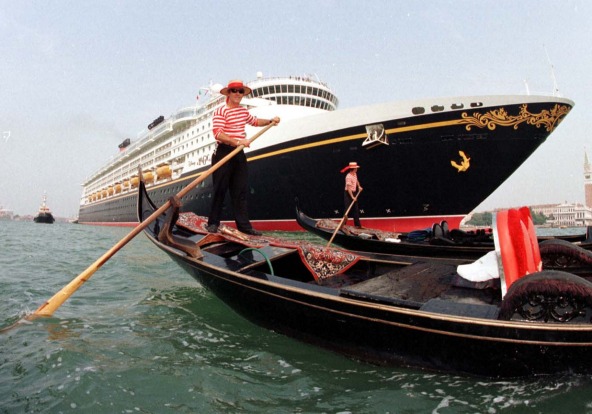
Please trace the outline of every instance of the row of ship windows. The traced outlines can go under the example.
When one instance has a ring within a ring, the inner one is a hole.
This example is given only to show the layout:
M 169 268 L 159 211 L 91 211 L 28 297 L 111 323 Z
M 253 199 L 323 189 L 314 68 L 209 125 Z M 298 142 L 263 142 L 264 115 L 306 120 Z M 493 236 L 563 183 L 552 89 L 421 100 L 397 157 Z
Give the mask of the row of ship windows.
M 314 87 L 302 85 L 282 85 L 274 85 L 257 88 L 252 90 L 251 96 L 256 97 L 265 97 L 269 95 L 284 93 L 282 94 L 294 94 L 313 95 L 329 101 L 336 105 L 337 105 L 337 97 L 331 93 L 325 90 Z
M 123 178 L 120 177 L 131 175 L 130 171 L 136 172 L 136 167 L 131 167 L 127 172 L 117 179 L 110 177 L 109 179 L 103 180 L 102 184 L 97 186 L 97 190 L 91 191 L 91 193 L 100 189 L 108 186 L 108 183 L 119 181 Z M 200 148 L 185 154 L 185 156 L 194 157 L 198 157 L 202 154 L 205 154 L 213 151 L 212 146 L 214 145 L 213 143 L 205 147 Z M 170 156 L 170 153 L 167 153 L 157 157 L 153 161 L 149 161 L 141 163 L 142 170 L 147 170 L 151 167 L 153 163 L 157 163 L 161 160 Z
M 476 133 L 474 134 L 464 134 L 450 135 L 432 136 L 435 140 L 439 139 L 441 142 L 458 141 L 468 141 L 483 140 L 488 139 L 489 135 L 486 133 Z M 397 138 L 390 143 L 400 145 L 408 145 L 412 144 L 418 140 L 412 137 L 405 137 L 401 138 Z
M 180 143 L 184 138 L 189 138 L 190 134 L 188 131 L 187 134 L 181 136 L 177 138 L 171 144 L 170 142 L 165 145 L 161 147 L 156 149 L 156 153 L 160 153 L 171 146 Z M 102 181 L 106 182 L 101 185 L 97 183 L 97 186 L 99 189 L 105 186 L 107 182 L 112 182 L 115 180 L 111 177 Z M 148 158 L 152 158 L 154 153 L 153 151 L 147 154 L 146 154 L 141 157 L 141 162 Z M 195 135 L 195 134 L 200 132 L 199 127 L 191 130 L 191 135 Z M 205 122 L 201 126 L 201 132 L 205 131 L 206 126 Z M 206 117 L 202 116 L 198 121 L 198 123 L 204 121 Z M 208 122 L 207 127 L 210 128 L 212 123 Z M 211 138 L 211 134 L 207 134 L 206 138 Z M 202 143 L 204 139 L 203 136 L 201 139 Z M 156 131 L 152 131 L 153 135 Z M 160 156 L 159 159 L 163 159 Z M 129 173 L 123 174 L 128 175 Z M 132 164 L 136 163 L 134 161 Z
M 414 107 L 411 112 L 415 115 L 424 114 L 426 110 L 424 107 Z M 434 105 L 430 108 L 432 112 L 440 112 L 445 110 L 445 107 L 442 105 Z M 463 109 L 464 108 L 464 104 L 460 103 L 462 104 L 452 104 L 450 108 L 453 110 Z M 483 106 L 483 102 L 474 102 L 470 104 L 471 109 L 472 108 L 478 108 Z
M 188 138 L 190 137 L 190 133 L 188 131 L 187 134 L 182 135 L 177 138 L 172 142 L 175 144 L 180 143 L 183 139 Z M 199 128 L 199 127 L 192 130 L 191 135 L 194 135 L 198 132 Z M 206 126 L 205 124 L 202 124 L 201 127 L 201 131 L 203 132 L 205 130 Z M 207 125 L 207 126 L 209 130 L 211 128 L 211 124 L 209 121 Z M 202 136 L 202 140 L 203 142 L 203 138 Z M 208 136 L 209 138 L 209 133 Z
M 266 98 L 275 101 L 280 105 L 294 105 L 305 106 L 314 108 L 318 108 L 326 110 L 334 110 L 335 108 L 333 105 L 325 101 L 323 101 L 313 98 L 309 98 L 289 96 L 278 96 L 276 97 L 272 96 Z
M 141 157 L 142 167 L 147 167 L 151 162 L 145 163 L 144 161 L 148 159 L 152 159 L 154 155 L 154 152 L 149 152 Z M 172 146 L 172 143 L 168 143 L 163 146 L 157 149 L 156 152 L 159 153 L 164 150 Z M 154 159 L 154 163 L 168 157 L 170 154 L 169 152 Z M 182 139 L 187 138 L 191 135 L 187 132 L 186 137 L 182 136 L 178 138 L 173 141 L 175 144 L 180 143 Z M 99 189 L 107 185 L 106 183 L 116 181 L 111 177 L 106 179 L 104 185 L 98 185 Z M 201 142 L 212 137 L 209 133 L 207 135 L 201 137 Z M 185 149 L 185 144 L 179 148 L 175 148 L 175 152 L 179 152 Z M 195 145 L 196 141 L 187 144 L 188 149 L 190 145 Z M 205 152 L 207 148 L 202 148 L 198 152 Z M 202 130 L 205 130 L 205 125 L 202 125 Z M 196 132 L 194 129 L 192 133 L 193 136 Z M 195 151 L 190 154 L 196 155 Z M 129 171 L 128 173 L 123 175 L 129 175 Z M 208 123 L 208 128 L 210 125 Z M 133 169 L 135 172 L 135 167 Z M 206 147 L 209 148 L 210 146 Z
M 181 191 L 182 187 L 178 186 L 177 187 L 158 190 L 154 193 L 150 194 L 153 199 L 157 198 L 156 194 L 164 195 L 173 194 L 177 194 Z M 114 208 L 109 206 L 108 210 L 120 210 L 124 209 L 127 210 L 131 208 L 135 208 L 136 204 L 135 198 L 132 198 L 130 202 L 125 205 L 119 205 Z M 188 196 L 182 197 L 182 201 L 197 199 L 211 198 L 212 194 L 210 193 L 202 193 L 198 195 L 193 194 Z M 98 206 L 95 211 L 107 210 L 106 206 L 102 208 Z M 198 187 L 205 187 L 205 183 L 203 181 Z M 159 200 L 154 200 L 157 202 Z

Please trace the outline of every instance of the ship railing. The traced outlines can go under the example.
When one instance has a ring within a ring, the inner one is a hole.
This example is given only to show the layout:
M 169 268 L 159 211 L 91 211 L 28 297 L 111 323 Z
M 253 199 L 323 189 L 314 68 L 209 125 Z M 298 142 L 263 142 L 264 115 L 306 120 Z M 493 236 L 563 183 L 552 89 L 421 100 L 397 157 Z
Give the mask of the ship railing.
M 173 116 L 175 120 L 178 120 L 186 118 L 193 118 L 197 115 L 197 111 L 195 107 L 189 107 L 187 108 L 183 108 L 181 109 Z
M 165 121 L 159 126 L 150 132 L 151 137 L 156 137 L 162 133 L 170 130 L 172 122 L 168 121 L 169 122 Z
M 163 132 L 168 132 L 173 131 L 172 124 L 181 120 L 194 118 L 205 111 L 204 106 L 196 107 L 191 107 L 184 107 L 180 109 L 166 119 L 156 128 L 152 130 L 146 129 L 141 130 L 137 135 L 138 138 L 132 146 L 136 145 L 141 145 L 146 139 L 156 139 Z
M 322 81 L 318 79 L 313 79 L 311 75 L 306 75 L 304 76 L 287 76 L 267 77 L 253 80 L 248 82 L 248 85 L 252 85 L 258 83 L 264 83 L 270 81 L 287 80 L 307 82 L 313 83 L 315 84 L 319 84 L 331 89 L 327 83 Z

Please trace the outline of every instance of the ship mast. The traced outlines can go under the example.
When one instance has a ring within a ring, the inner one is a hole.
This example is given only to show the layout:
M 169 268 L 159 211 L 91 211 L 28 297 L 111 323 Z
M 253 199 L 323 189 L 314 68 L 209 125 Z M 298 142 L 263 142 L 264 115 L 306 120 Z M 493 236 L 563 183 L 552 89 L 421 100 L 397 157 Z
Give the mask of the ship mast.
M 553 82 L 553 92 L 552 96 L 560 96 L 559 90 L 557 82 L 554 71 L 554 66 L 551 61 L 545 45 L 543 43 L 543 48 L 544 48 L 548 63 L 549 63 L 551 71 L 551 75 Z

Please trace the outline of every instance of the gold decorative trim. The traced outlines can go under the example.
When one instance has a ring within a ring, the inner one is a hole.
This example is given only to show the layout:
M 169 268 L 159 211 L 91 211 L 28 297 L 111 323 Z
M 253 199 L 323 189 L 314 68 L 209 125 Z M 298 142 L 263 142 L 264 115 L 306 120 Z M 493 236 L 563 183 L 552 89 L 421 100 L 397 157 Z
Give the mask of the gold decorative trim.
M 559 124 L 564 116 L 571 110 L 571 106 L 556 104 L 551 110 L 543 110 L 537 114 L 530 113 L 527 108 L 527 104 L 522 104 L 519 115 L 515 116 L 510 116 L 504 108 L 493 110 L 483 114 L 476 112 L 471 116 L 464 111 L 461 116 L 460 124 L 466 124 L 466 130 L 470 131 L 472 127 L 485 128 L 491 130 L 495 130 L 497 126 L 512 127 L 517 131 L 519 124 L 525 123 L 539 127 L 544 126 L 547 132 L 552 132 Z
M 486 114 L 482 114 L 475 112 L 472 118 L 465 112 L 460 115 L 465 119 L 457 119 L 416 125 L 400 126 L 385 130 L 386 134 L 398 134 L 411 131 L 415 131 L 438 128 L 453 125 L 458 125 L 467 124 L 466 128 L 469 132 L 473 126 L 494 130 L 496 125 L 513 126 L 516 130 L 518 124 L 527 121 L 531 124 L 540 127 L 541 124 L 548 123 L 547 131 L 552 132 L 557 126 L 563 118 L 571 109 L 571 105 L 561 105 L 557 104 L 550 110 L 544 110 L 539 114 L 530 114 L 527 110 L 527 104 L 523 104 L 521 112 L 527 114 L 512 117 L 507 115 L 505 109 L 493 110 Z M 247 160 L 250 162 L 283 154 L 343 142 L 367 138 L 367 133 L 359 133 L 351 135 L 328 139 L 323 141 L 309 143 L 254 156 L 248 156 Z M 199 173 L 186 177 L 186 179 L 191 179 L 203 173 Z M 511 122 L 507 119 L 515 119 Z M 483 118 L 483 122 L 478 120 Z M 505 119 L 505 123 L 501 122 Z

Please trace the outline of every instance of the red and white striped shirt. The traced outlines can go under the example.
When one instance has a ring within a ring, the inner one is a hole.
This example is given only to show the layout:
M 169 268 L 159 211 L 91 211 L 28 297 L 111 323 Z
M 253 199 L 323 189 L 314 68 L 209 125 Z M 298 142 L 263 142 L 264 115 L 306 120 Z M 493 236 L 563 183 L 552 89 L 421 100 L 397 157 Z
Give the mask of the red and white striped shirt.
M 225 106 L 219 108 L 215 111 L 213 119 L 213 129 L 214 137 L 218 140 L 219 135 L 223 132 L 230 137 L 234 139 L 245 139 L 246 136 L 245 129 L 246 124 L 257 126 L 257 118 L 249 113 L 245 107 L 239 106 L 235 108 L 231 108 L 225 105 Z
M 346 175 L 345 182 L 345 191 L 351 190 L 352 194 L 356 192 L 358 186 L 358 182 L 357 173 L 351 171 Z

